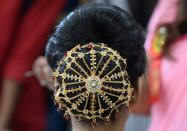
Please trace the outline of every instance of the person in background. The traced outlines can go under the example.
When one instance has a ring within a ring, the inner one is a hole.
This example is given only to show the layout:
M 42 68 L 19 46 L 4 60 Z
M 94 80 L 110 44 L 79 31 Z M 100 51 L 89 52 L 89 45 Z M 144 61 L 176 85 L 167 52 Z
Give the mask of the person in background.
M 142 113 L 147 113 L 150 111 L 152 118 L 150 127 L 149 131 L 187 131 L 187 125 L 186 123 L 187 119 L 186 114 L 187 116 L 187 97 L 186 93 L 187 85 L 186 75 L 187 69 L 187 56 L 186 52 L 187 48 L 187 0 L 172 0 L 168 1 L 160 0 L 155 10 L 150 22 L 148 29 L 148 33 L 146 42 L 145 46 L 149 57 L 148 84 L 148 89 L 146 93 L 149 99 L 150 100 L 146 102 L 143 98 L 140 102 L 138 107 L 136 111 Z M 148 107 L 146 108 L 139 108 L 141 107 Z
M 61 0 L 52 1 L 44 0 L 33 1 L 25 0 L 0 0 L 0 41 L 1 45 L 0 52 L 1 52 L 0 57 L 0 85 L 0 131 L 4 131 L 10 129 L 16 131 L 42 131 L 46 129 L 47 116 L 47 112 L 46 93 L 44 88 L 42 88 L 34 77 L 26 78 L 25 73 L 31 70 L 33 63 L 37 56 L 41 55 L 45 46 L 45 42 L 48 35 L 51 31 L 55 23 L 57 18 L 65 3 L 65 1 Z

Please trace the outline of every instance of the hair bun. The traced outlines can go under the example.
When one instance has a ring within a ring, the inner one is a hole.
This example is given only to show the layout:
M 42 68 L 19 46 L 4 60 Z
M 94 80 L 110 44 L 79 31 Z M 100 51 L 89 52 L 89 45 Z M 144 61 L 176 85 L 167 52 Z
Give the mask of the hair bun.
M 55 93 L 55 101 L 58 105 L 60 110 L 61 109 L 65 108 L 65 115 L 68 115 L 80 118 L 91 120 L 95 123 L 97 119 L 100 119 L 109 121 L 114 110 L 118 110 L 121 105 L 125 105 L 126 108 L 128 108 L 132 96 L 133 90 L 129 78 L 127 71 L 127 64 L 126 59 L 122 58 L 118 52 L 108 47 L 104 44 L 99 43 L 99 44 L 90 43 L 82 46 L 79 45 L 68 51 L 60 61 L 57 68 L 54 73 L 54 80 L 56 81 L 57 85 Z

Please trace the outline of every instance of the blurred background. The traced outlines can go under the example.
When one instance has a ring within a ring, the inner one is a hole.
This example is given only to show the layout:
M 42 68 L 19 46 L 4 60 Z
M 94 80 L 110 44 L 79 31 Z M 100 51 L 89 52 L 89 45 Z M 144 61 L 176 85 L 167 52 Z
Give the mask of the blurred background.
M 62 114 L 58 112 L 53 102 L 52 97 L 53 92 L 48 88 L 45 87 L 46 81 L 35 77 L 32 71 L 33 67 L 37 66 L 36 72 L 40 72 L 40 68 L 45 68 L 48 74 L 49 69 L 44 67 L 46 63 L 43 57 L 46 43 L 56 24 L 68 13 L 79 6 L 89 3 L 103 3 L 116 5 L 129 12 L 144 29 L 145 29 L 147 37 L 152 37 L 157 28 L 159 27 L 160 23 L 171 23 L 174 21 L 175 25 L 179 25 L 173 16 L 177 11 L 176 7 L 180 5 L 180 12 L 183 12 L 182 16 L 187 16 L 185 11 L 187 4 L 186 0 L 0 0 L 0 76 L 0 131 L 12 130 L 13 131 L 67 131 L 71 130 L 70 122 L 64 118 Z M 129 116 L 126 126 L 123 130 L 130 131 L 147 131 L 151 121 L 150 113 L 147 113 L 139 111 L 135 108 Z M 187 22 L 179 18 L 183 29 L 186 29 Z M 34 63 L 39 59 L 45 63 L 40 65 Z M 173 30 L 177 30 L 176 26 L 166 26 L 167 28 L 172 27 Z M 178 33 L 177 36 L 187 34 L 185 30 L 183 34 Z M 182 7 L 180 3 L 184 3 Z M 178 130 L 183 131 L 187 131 L 187 127 L 186 130 Z M 179 131 L 177 130 L 169 130 L 172 131 Z

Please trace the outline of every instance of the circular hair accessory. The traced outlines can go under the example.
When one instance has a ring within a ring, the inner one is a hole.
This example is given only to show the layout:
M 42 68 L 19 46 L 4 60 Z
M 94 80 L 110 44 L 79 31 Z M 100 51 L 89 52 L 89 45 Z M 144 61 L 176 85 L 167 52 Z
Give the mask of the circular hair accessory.
M 114 110 L 118 110 L 119 107 L 123 105 L 127 108 L 129 107 L 130 101 L 133 93 L 133 89 L 129 80 L 129 77 L 126 69 L 127 65 L 126 59 L 122 58 L 118 52 L 108 47 L 104 44 L 100 43 L 94 44 L 95 43 L 90 43 L 82 46 L 78 45 L 66 53 L 63 59 L 61 59 L 54 73 L 54 80 L 56 81 L 57 85 L 55 92 L 55 101 L 58 106 L 60 110 L 65 108 L 65 116 L 69 116 L 68 115 L 80 118 L 91 120 L 95 123 L 97 119 L 101 119 L 106 121 L 110 121 L 111 116 Z

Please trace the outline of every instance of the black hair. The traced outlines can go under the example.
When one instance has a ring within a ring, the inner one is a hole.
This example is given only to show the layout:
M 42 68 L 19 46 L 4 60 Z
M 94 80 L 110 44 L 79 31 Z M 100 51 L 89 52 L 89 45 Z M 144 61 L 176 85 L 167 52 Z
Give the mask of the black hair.
M 127 59 L 127 63 L 128 65 L 127 70 L 129 74 L 132 83 L 136 82 L 139 76 L 141 76 L 145 69 L 145 56 L 144 43 L 145 35 L 143 30 L 129 14 L 125 11 L 120 8 L 110 5 L 97 4 L 93 5 L 88 5 L 82 6 L 72 12 L 63 19 L 60 24 L 56 26 L 56 30 L 55 31 L 49 40 L 46 49 L 46 55 L 48 62 L 54 70 L 58 61 L 63 57 L 66 52 L 71 49 L 78 44 L 82 44 L 90 42 L 99 43 L 105 43 L 110 47 L 118 51 L 123 57 Z
M 86 5 L 79 8 L 75 10 L 65 17 L 56 28 L 55 32 L 54 32 L 50 38 L 46 48 L 46 56 L 50 65 L 53 69 L 56 69 L 58 61 L 62 59 L 66 53 L 66 52 L 70 50 L 78 44 L 83 45 L 90 42 L 97 43 L 105 43 L 111 48 L 118 51 L 121 55 L 121 56 L 127 60 L 127 71 L 129 75 L 130 82 L 135 85 L 139 77 L 144 73 L 145 67 L 145 61 L 144 38 L 144 31 L 129 14 L 125 11 L 115 6 L 99 4 L 94 5 Z M 114 112 L 111 117 L 114 121 Z M 114 98 L 110 98 L 111 100 Z

